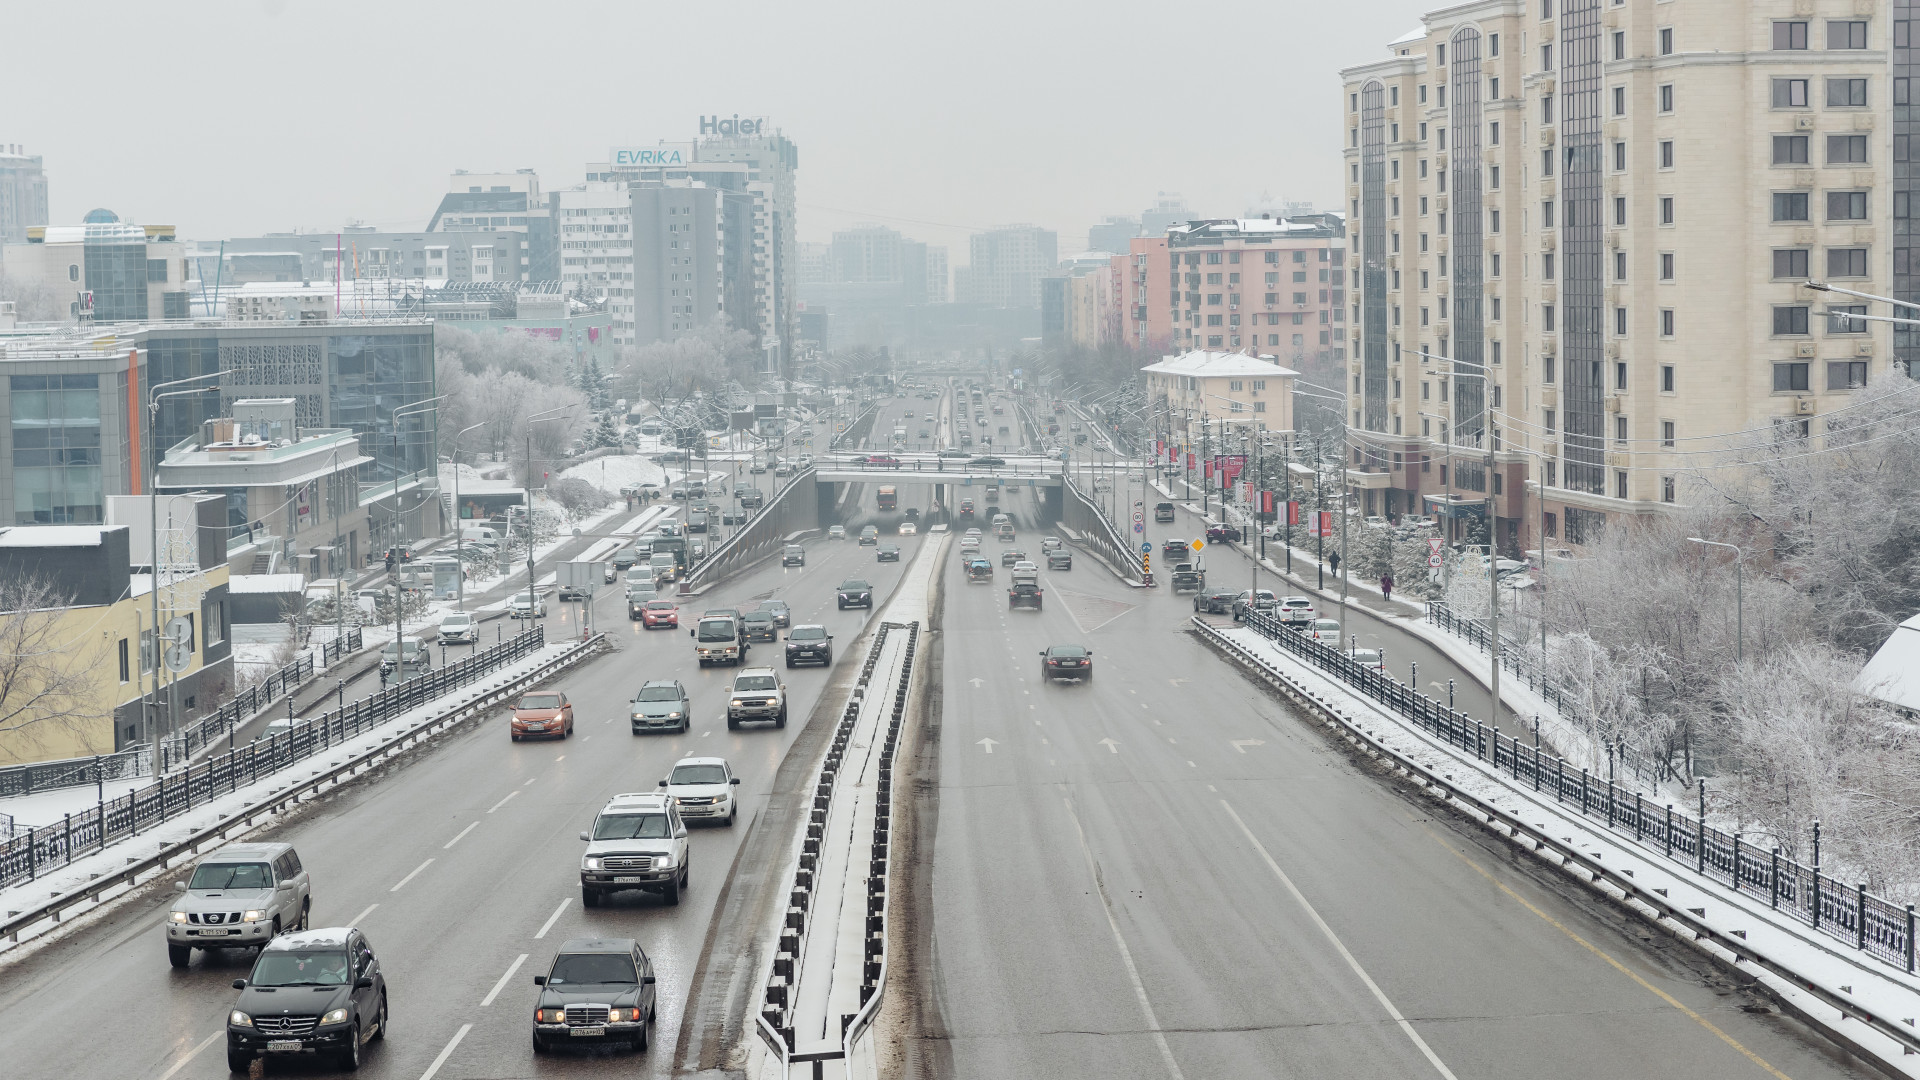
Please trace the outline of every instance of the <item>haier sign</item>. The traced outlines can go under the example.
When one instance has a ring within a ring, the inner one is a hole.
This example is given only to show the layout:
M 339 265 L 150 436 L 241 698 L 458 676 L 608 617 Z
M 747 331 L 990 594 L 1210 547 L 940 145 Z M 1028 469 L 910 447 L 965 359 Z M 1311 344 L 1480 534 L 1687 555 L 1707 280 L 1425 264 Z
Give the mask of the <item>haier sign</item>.
M 614 147 L 610 153 L 610 161 L 613 167 L 619 169 L 684 167 L 694 160 L 692 143 L 661 143 L 653 146 Z
M 731 136 L 760 136 L 765 134 L 766 117 L 755 117 L 743 118 L 736 114 L 729 118 L 716 115 L 710 116 L 702 115 L 699 119 L 699 135 L 705 136 L 733 137 Z

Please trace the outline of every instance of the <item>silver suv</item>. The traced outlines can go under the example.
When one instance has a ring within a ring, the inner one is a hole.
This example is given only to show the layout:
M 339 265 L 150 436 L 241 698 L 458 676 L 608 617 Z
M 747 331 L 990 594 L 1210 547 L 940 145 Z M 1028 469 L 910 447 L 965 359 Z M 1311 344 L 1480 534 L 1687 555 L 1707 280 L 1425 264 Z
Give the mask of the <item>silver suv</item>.
M 581 862 L 582 903 L 587 907 L 599 907 L 608 892 L 627 888 L 661 893 L 667 904 L 676 905 L 689 880 L 687 829 L 671 796 L 652 792 L 616 794 L 598 814 L 591 829 L 579 835 L 588 845 Z
M 772 720 L 777 728 L 784 728 L 787 720 L 786 690 L 774 669 L 769 667 L 744 668 L 735 676 L 727 707 L 727 721 L 729 729 L 737 729 L 740 723 L 747 720 Z
M 278 934 L 307 928 L 311 904 L 308 876 L 292 845 L 284 843 L 229 844 L 200 860 L 187 880 L 176 882 L 177 896 L 164 927 L 172 967 L 187 968 L 193 949 L 247 948 L 261 946 Z

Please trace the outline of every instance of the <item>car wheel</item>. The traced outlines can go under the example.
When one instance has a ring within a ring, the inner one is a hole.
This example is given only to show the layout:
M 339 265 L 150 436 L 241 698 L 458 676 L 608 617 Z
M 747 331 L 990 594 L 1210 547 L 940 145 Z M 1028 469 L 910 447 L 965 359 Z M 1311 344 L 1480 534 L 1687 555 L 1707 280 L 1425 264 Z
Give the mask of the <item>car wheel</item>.
M 548 1050 L 546 1045 L 536 1034 L 532 1039 L 532 1047 L 535 1054 L 543 1054 Z
M 521 736 L 518 734 L 514 734 L 510 733 L 510 738 L 512 742 L 516 742 L 520 741 Z
M 302 902 L 301 916 L 298 925 L 298 930 L 303 931 L 310 929 L 310 922 L 311 902 L 310 897 Z
M 1089 670 L 1084 673 L 1083 679 L 1085 683 L 1090 684 L 1093 680 L 1093 672 Z
M 638 1034 L 631 1044 L 635 1053 L 646 1053 L 650 1046 L 649 1031 L 649 1024 L 648 1020 L 643 1020 Z
M 582 903 L 584 908 L 596 908 L 600 906 L 602 901 L 602 895 L 597 889 L 582 888 Z
M 383 1040 L 387 1032 L 388 1020 L 388 1006 L 386 993 L 382 992 L 377 1017 L 377 1025 L 371 1037 L 374 1041 Z
M 341 1051 L 339 1063 L 342 1070 L 347 1071 L 357 1071 L 361 1062 L 361 1053 L 360 1030 L 359 1026 L 356 1022 L 350 1029 L 346 1048 Z
M 737 814 L 737 804 L 730 807 L 728 816 L 726 820 L 726 827 L 730 828 L 734 826 Z
M 677 878 L 667 885 L 662 895 L 665 904 L 669 906 L 676 906 L 680 903 L 681 883 Z
M 776 720 L 776 728 L 784 729 L 787 722 L 787 712 L 784 704 Z
M 254 1055 L 229 1047 L 227 1054 L 230 1072 L 243 1075 L 250 1074 Z
M 822 666 L 832 666 L 832 654 L 829 650 L 822 662 Z
M 727 725 L 729 730 L 738 730 L 738 721 L 730 715 L 727 719 Z
M 189 966 L 192 952 L 191 946 L 183 946 L 168 944 L 168 955 L 171 966 L 177 969 L 184 969 Z M 242 1069 L 235 1071 L 246 1071 Z
M 276 915 L 273 919 L 269 929 L 269 941 L 281 935 L 281 924 L 279 916 Z

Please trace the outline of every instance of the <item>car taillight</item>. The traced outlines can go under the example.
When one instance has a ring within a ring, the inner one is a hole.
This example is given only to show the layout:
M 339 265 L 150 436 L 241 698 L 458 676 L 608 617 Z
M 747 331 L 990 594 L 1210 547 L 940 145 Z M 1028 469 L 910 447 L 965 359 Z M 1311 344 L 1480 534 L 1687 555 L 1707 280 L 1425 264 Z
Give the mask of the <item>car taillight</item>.
M 1050 659 L 1046 662 L 1051 666 L 1058 666 L 1060 663 L 1060 661 L 1056 659 Z

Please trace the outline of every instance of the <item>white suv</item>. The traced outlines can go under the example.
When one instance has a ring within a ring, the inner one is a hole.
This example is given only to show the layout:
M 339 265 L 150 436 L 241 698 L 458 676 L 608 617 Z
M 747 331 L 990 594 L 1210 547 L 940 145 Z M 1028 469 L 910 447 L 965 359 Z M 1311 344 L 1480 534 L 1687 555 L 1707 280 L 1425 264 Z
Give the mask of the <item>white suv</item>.
M 579 836 L 589 844 L 580 865 L 583 906 L 599 907 L 607 893 L 631 888 L 659 893 L 669 905 L 678 905 L 681 892 L 689 885 L 687 830 L 671 797 L 663 793 L 622 793 L 612 797 L 595 818 L 592 828 Z
M 785 687 L 772 667 L 744 668 L 735 676 L 727 707 L 727 722 L 729 729 L 737 729 L 740 723 L 747 720 L 773 720 L 777 728 L 784 728 L 787 720 L 787 705 Z
M 689 756 L 676 763 L 668 777 L 660 781 L 660 786 L 676 805 L 684 819 L 716 819 L 730 827 L 734 824 L 737 804 L 733 788 L 741 783 L 723 757 Z
M 310 910 L 310 885 L 308 876 L 292 846 L 285 843 L 253 843 L 225 845 L 199 862 L 188 879 L 174 883 L 179 895 L 172 905 L 165 927 L 170 962 L 175 969 L 188 967 L 193 949 L 245 948 L 263 945 L 279 933 L 306 929 Z

